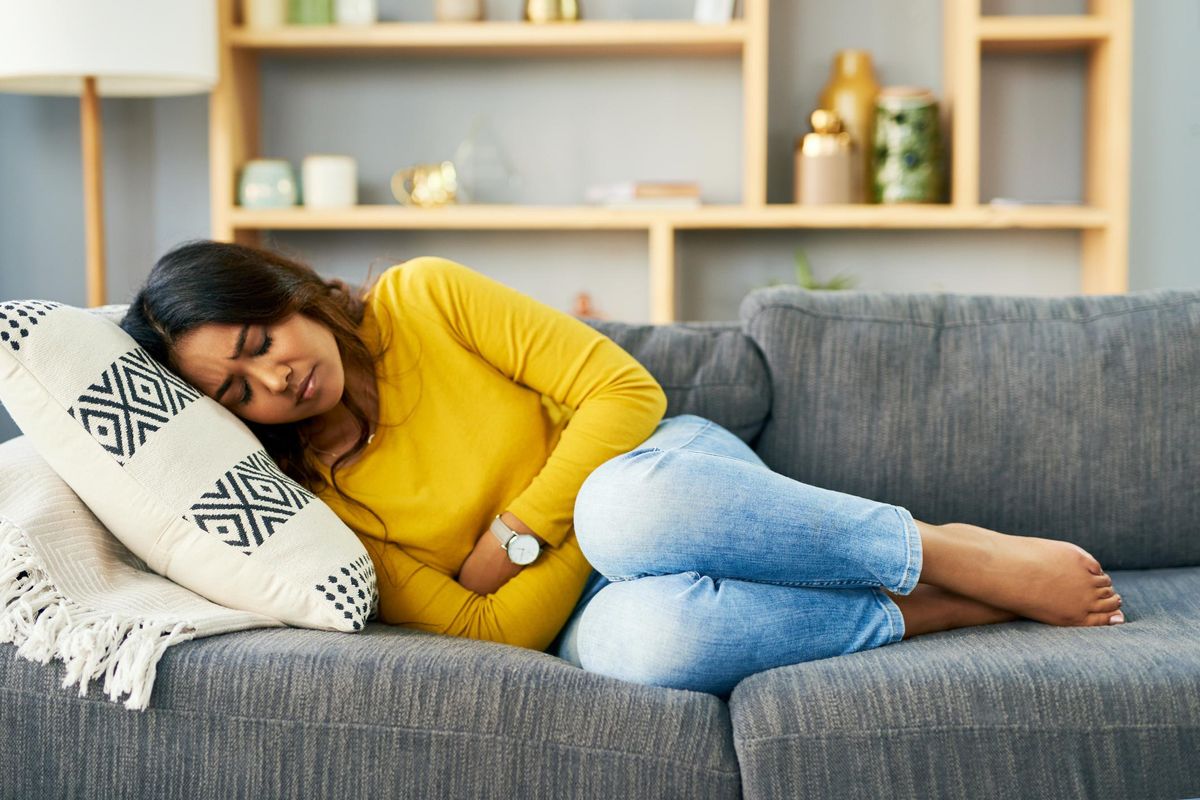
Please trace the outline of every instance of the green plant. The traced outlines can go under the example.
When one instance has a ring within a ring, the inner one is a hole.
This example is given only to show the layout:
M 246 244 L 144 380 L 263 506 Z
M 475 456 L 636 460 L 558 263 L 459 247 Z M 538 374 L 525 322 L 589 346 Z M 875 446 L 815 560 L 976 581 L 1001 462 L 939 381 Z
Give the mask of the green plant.
M 810 263 L 803 249 L 798 248 L 795 252 L 795 259 L 796 263 L 795 270 L 797 278 L 796 283 L 801 287 L 808 290 L 839 290 L 852 288 L 857 282 L 857 278 L 840 275 L 822 284 L 815 280 Z M 755 288 L 764 288 L 784 284 L 784 282 L 774 278 L 765 286 Z

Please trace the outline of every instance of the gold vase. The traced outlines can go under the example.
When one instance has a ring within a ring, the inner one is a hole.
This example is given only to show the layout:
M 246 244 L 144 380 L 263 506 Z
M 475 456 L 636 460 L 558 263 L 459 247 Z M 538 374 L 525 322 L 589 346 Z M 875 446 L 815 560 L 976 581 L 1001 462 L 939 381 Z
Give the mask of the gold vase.
M 581 15 L 577 0 L 525 0 L 523 17 L 524 21 L 536 23 L 557 22 L 575 22 L 580 21 Z
M 845 49 L 835 53 L 829 80 L 821 92 L 818 103 L 820 108 L 833 110 L 842 121 L 844 130 L 850 134 L 860 159 L 853 202 L 871 202 L 873 177 L 875 100 L 880 88 L 875 76 L 870 53 L 864 50 Z

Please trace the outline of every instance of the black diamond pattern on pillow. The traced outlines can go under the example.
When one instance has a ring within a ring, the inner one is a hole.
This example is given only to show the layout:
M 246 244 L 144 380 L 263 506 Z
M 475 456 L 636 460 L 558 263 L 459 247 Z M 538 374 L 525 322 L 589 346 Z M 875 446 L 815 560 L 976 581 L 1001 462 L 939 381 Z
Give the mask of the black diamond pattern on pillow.
M 283 473 L 263 449 L 248 456 L 223 475 L 183 516 L 207 532 L 218 535 L 224 543 L 240 549 L 249 556 L 294 515 L 315 498 L 313 494 Z
M 32 328 L 38 324 L 39 318 L 46 316 L 46 312 L 63 304 L 52 301 L 29 300 L 25 301 L 9 301 L 0 303 L 0 345 L 6 344 L 14 351 L 19 351 L 21 341 L 29 336 Z
M 364 554 L 347 566 L 339 568 L 336 574 L 329 575 L 326 583 L 319 583 L 314 586 L 336 610 L 342 612 L 343 618 L 351 620 L 355 631 L 361 630 L 365 622 L 378 616 L 378 599 L 374 567 L 369 555 Z
M 68 411 L 120 464 L 125 465 L 154 432 L 162 428 L 188 404 L 202 397 L 193 387 L 158 364 L 140 347 L 121 356 L 106 369 L 95 383 L 91 384 Z

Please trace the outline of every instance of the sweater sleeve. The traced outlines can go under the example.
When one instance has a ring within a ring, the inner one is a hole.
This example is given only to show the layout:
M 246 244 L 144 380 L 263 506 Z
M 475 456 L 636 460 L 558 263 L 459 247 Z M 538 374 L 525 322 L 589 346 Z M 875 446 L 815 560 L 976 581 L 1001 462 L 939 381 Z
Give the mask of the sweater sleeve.
M 409 555 L 399 544 L 365 537 L 359 537 L 377 565 L 386 568 L 376 570 L 379 581 L 395 581 L 395 586 L 380 586 L 380 620 L 387 624 L 404 626 L 436 633 L 504 643 L 544 651 L 565 624 L 582 592 L 591 569 L 573 534 L 560 547 L 546 549 L 536 562 L 524 568 L 495 592 L 485 596 L 465 588 L 451 577 Z
M 612 457 L 631 449 L 651 435 L 667 410 L 667 396 L 657 381 L 638 361 L 610 339 L 581 321 L 455 261 L 437 257 L 418 257 L 402 264 L 402 290 L 420 307 L 450 329 L 460 342 L 509 378 L 574 410 L 547 462 L 526 488 L 506 507 L 552 547 L 560 546 L 571 531 L 575 499 L 583 482 L 594 469 Z

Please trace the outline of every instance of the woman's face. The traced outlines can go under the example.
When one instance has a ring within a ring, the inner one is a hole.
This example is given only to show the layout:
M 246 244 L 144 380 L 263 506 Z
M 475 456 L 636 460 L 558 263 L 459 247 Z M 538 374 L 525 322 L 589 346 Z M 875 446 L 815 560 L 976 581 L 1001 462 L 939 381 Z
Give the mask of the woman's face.
M 207 396 L 216 400 L 241 418 L 258 423 L 275 424 L 294 422 L 330 411 L 340 402 L 346 377 L 335 337 L 326 327 L 301 313 L 297 313 L 274 325 L 250 325 L 207 323 L 189 332 L 177 344 L 175 354 L 182 376 Z M 311 374 L 312 378 L 308 397 L 301 396 Z

